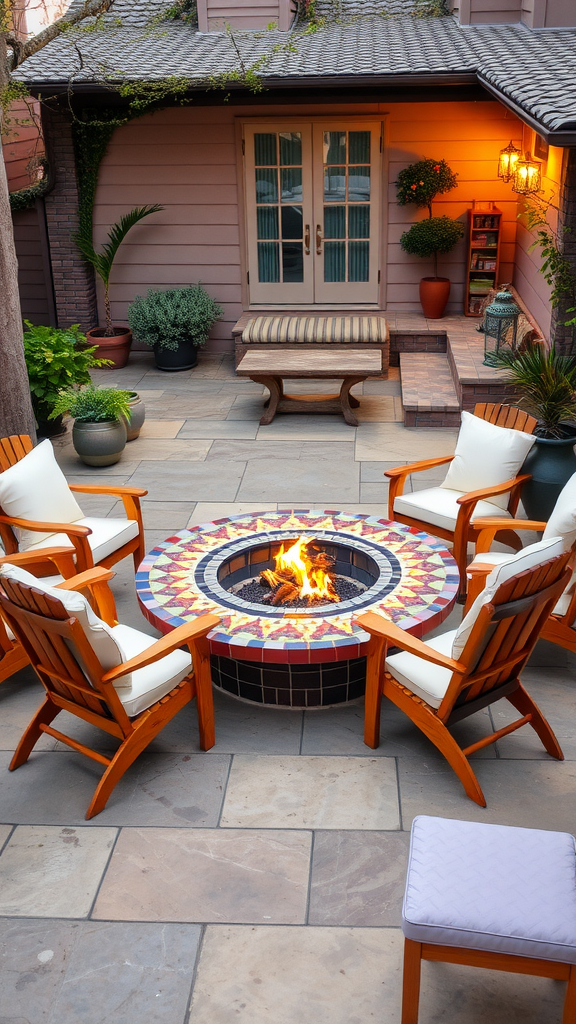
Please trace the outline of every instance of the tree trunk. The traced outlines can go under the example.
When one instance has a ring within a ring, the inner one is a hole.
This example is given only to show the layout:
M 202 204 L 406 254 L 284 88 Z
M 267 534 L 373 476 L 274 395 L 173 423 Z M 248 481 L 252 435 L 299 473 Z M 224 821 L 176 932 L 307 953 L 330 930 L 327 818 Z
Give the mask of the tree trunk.
M 24 356 L 22 323 L 17 276 L 18 269 L 4 160 L 2 155 L 0 161 L 0 437 L 16 434 L 28 434 L 36 440 L 35 419 L 32 410 L 28 378 Z M 0 91 L 7 83 L 6 45 L 4 35 L 0 32 Z

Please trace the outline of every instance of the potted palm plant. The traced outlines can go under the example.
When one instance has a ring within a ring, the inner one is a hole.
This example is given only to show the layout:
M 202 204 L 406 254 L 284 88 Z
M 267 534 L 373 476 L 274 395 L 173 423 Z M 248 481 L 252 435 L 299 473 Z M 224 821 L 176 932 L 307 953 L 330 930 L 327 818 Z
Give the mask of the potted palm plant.
M 558 496 L 567 481 L 576 471 L 576 457 L 574 450 L 576 438 L 576 369 L 576 357 L 561 355 L 552 348 L 548 350 L 541 344 L 535 344 L 520 352 L 500 350 L 495 358 L 495 364 L 506 370 L 508 380 L 513 386 L 518 396 L 518 402 L 538 419 L 538 425 L 535 429 L 536 441 L 523 466 L 523 471 L 532 475 L 532 479 L 523 487 L 522 502 L 529 519 L 543 521 L 549 518 Z
M 92 384 L 81 388 L 70 388 L 60 392 L 51 415 L 55 416 L 68 413 L 75 418 L 72 437 L 75 449 L 84 463 L 93 466 L 106 466 L 116 463 L 120 458 L 127 441 L 126 421 L 130 422 L 130 392 L 113 388 L 99 388 Z
M 29 321 L 25 321 L 26 330 L 23 336 L 25 357 L 33 408 L 39 434 L 44 437 L 54 436 L 63 432 L 63 417 L 49 418 L 58 399 L 59 392 L 74 385 L 90 383 L 90 369 L 109 365 L 108 360 L 95 358 L 95 347 L 86 347 L 86 336 L 81 333 L 77 324 L 65 329 L 33 324 Z
M 402 248 L 409 254 L 433 260 L 434 276 L 422 278 L 420 284 L 420 299 L 425 316 L 432 319 L 442 318 L 450 293 L 450 282 L 448 278 L 438 276 L 438 255 L 449 253 L 463 236 L 464 228 L 459 222 L 447 216 L 433 217 L 432 203 L 436 196 L 450 191 L 457 186 L 457 176 L 444 160 L 423 159 L 400 171 L 397 181 L 397 196 L 399 205 L 413 204 L 428 210 L 428 219 L 412 224 L 409 230 L 403 233 L 400 240 Z
M 112 366 L 121 367 L 127 364 L 132 338 L 132 332 L 126 327 L 113 325 L 110 306 L 109 289 L 112 267 L 118 250 L 131 228 L 151 214 L 160 211 L 164 208 L 156 203 L 133 209 L 110 228 L 107 241 L 103 246 L 101 252 L 96 252 L 91 237 L 81 233 L 76 236 L 76 242 L 86 261 L 90 263 L 102 281 L 104 287 L 105 327 L 95 328 L 87 332 L 87 339 L 96 346 L 99 357 L 108 357 Z
M 136 338 L 153 348 L 157 367 L 162 370 L 173 371 L 189 369 L 197 364 L 197 348 L 207 341 L 210 329 L 223 313 L 222 307 L 199 285 L 164 290 L 149 290 L 146 297 L 138 296 L 128 309 L 128 322 Z

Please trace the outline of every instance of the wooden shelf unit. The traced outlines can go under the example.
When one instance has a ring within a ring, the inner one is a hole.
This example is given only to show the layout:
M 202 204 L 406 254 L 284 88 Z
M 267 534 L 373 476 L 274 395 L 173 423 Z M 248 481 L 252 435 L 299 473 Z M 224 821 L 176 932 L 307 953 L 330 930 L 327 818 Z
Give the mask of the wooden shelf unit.
M 464 315 L 477 317 L 481 316 L 481 304 L 488 292 L 497 285 L 499 272 L 502 225 L 502 212 L 491 203 L 484 206 L 475 206 L 468 211 L 469 228 L 468 235 L 469 240 L 465 284 L 465 294 Z

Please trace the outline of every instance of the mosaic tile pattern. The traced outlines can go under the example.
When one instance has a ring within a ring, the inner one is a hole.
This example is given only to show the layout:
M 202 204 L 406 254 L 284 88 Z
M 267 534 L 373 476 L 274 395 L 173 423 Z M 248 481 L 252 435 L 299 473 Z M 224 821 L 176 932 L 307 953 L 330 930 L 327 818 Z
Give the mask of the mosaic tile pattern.
M 221 615 L 221 624 L 209 636 L 212 655 L 259 662 L 312 663 L 347 660 L 365 655 L 369 636 L 351 621 L 362 610 L 373 610 L 385 615 L 402 628 L 422 637 L 448 615 L 456 599 L 459 581 L 457 568 L 450 554 L 437 539 L 406 526 L 362 514 L 343 513 L 333 510 L 301 510 L 297 509 L 229 517 L 181 531 L 152 550 L 143 561 L 135 578 L 138 597 L 145 616 L 164 633 L 208 611 Z M 338 537 L 338 542 L 369 551 L 382 572 L 377 582 L 342 610 L 338 605 L 324 606 L 322 612 L 278 609 L 264 614 L 236 605 L 220 587 L 214 588 L 216 556 L 221 551 L 223 560 L 247 547 L 274 541 L 280 536 Z

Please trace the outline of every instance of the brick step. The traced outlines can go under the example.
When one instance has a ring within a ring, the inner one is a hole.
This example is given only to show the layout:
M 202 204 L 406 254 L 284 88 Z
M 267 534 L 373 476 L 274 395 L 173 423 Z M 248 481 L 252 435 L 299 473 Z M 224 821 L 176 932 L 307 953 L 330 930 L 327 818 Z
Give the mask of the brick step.
M 456 329 L 449 331 L 447 354 L 448 361 L 452 372 L 452 378 L 456 385 L 456 391 L 462 409 L 472 412 L 476 403 L 491 402 L 507 403 L 514 400 L 514 389 L 505 382 L 505 372 L 483 364 L 484 354 L 484 336 L 475 331 Z
M 441 353 L 431 352 L 400 352 L 400 371 L 405 427 L 458 427 L 460 423 L 460 405 L 447 356 Z

